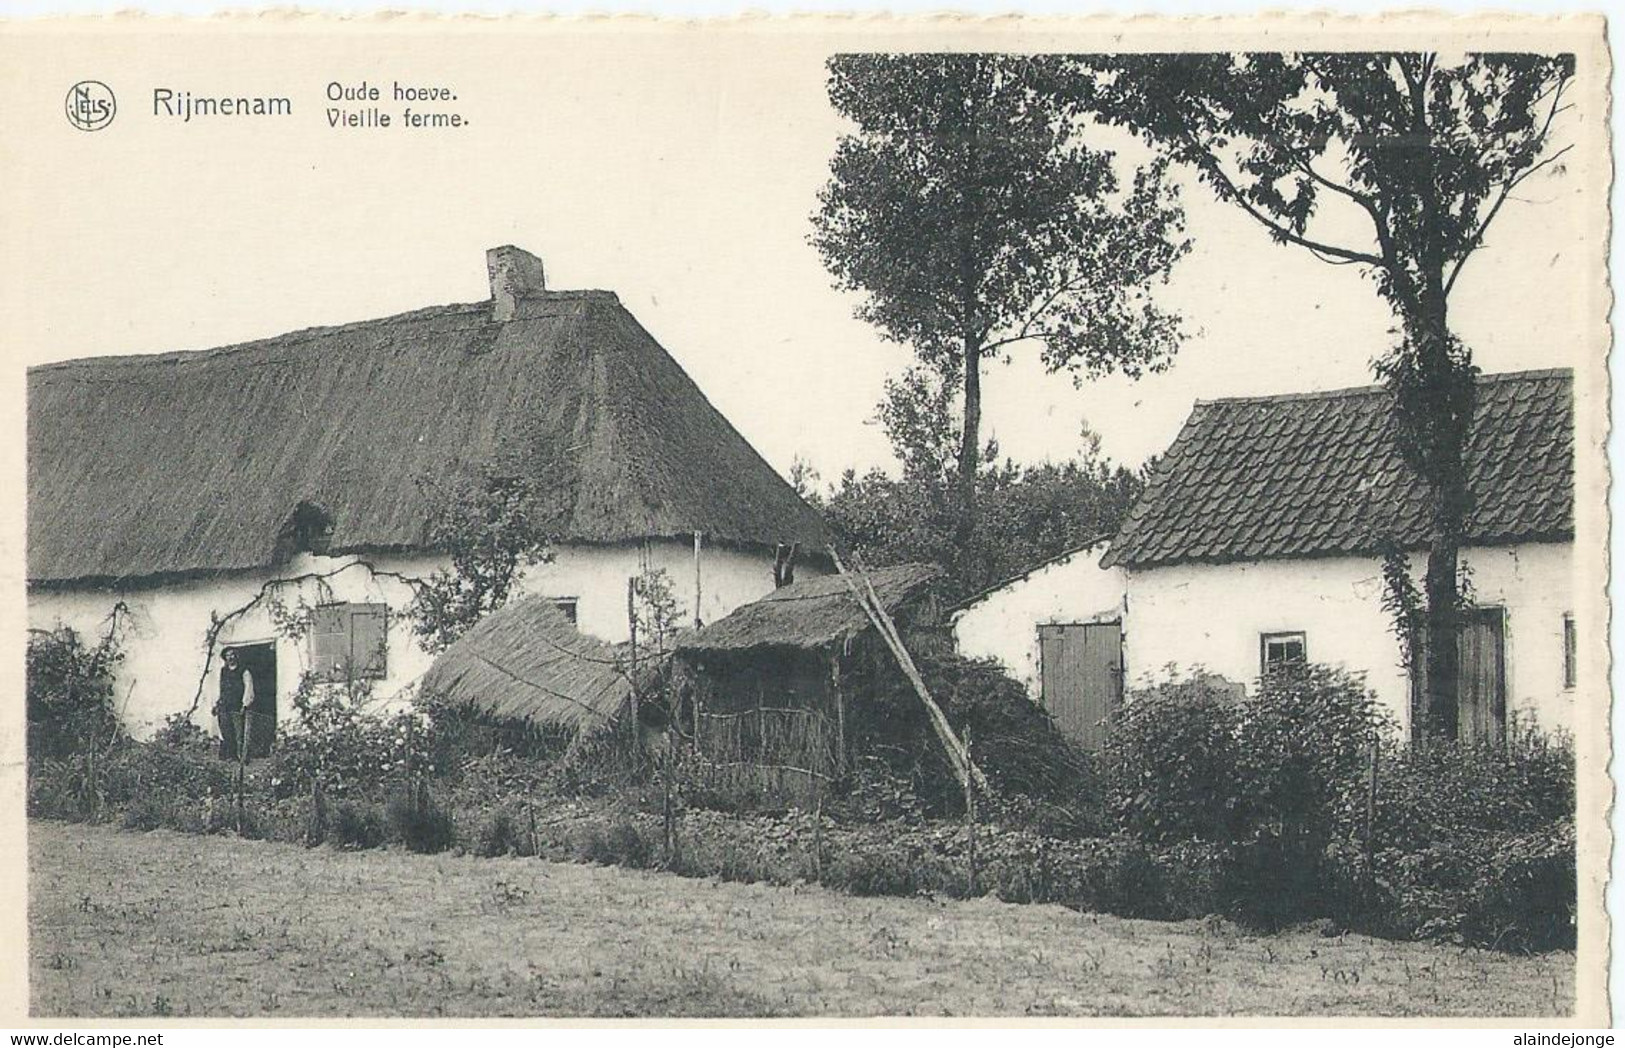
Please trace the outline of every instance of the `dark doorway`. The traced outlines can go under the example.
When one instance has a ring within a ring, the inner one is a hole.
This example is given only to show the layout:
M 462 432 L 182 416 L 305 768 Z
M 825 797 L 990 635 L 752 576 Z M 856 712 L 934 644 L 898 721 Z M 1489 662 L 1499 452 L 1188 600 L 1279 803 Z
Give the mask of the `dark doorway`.
M 1111 723 L 1121 703 L 1123 686 L 1122 638 L 1120 621 L 1095 623 L 1039 625 L 1042 702 L 1062 733 L 1090 752 L 1098 751 L 1104 744 Z
M 251 675 L 254 692 L 254 702 L 250 715 L 244 718 L 248 732 L 248 755 L 250 759 L 270 756 L 275 736 L 278 712 L 275 643 L 262 643 L 229 647 L 237 656 L 237 673 Z M 221 672 L 221 695 L 226 694 L 231 670 L 223 666 Z M 228 711 L 223 706 L 222 716 Z

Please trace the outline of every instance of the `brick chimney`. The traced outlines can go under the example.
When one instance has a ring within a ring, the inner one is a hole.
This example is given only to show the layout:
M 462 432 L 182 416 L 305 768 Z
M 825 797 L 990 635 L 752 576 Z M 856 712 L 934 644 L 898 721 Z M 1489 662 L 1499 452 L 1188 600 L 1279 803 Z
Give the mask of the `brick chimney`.
M 493 319 L 503 323 L 514 318 L 518 300 L 530 294 L 539 293 L 546 290 L 543 263 L 538 257 L 511 245 L 505 245 L 487 250 L 487 263 L 493 310 Z

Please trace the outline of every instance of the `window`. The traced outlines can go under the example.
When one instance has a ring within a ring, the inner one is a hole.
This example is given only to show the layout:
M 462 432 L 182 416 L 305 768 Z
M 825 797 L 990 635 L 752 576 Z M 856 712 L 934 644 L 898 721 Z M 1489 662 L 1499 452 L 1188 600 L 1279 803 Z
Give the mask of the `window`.
M 1577 658 L 1577 638 L 1575 621 L 1571 614 L 1564 614 L 1563 619 L 1563 683 L 1565 689 L 1576 688 L 1578 675 Z
M 561 611 L 571 624 L 578 623 L 578 598 L 572 597 L 551 598 L 552 604 Z
M 1261 633 L 1260 649 L 1261 653 L 1261 673 L 1266 674 L 1291 664 L 1307 663 L 1306 634 L 1302 632 Z
M 312 674 L 318 681 L 337 682 L 358 679 L 383 679 L 386 675 L 387 604 L 334 603 L 319 605 L 313 609 L 312 634 Z

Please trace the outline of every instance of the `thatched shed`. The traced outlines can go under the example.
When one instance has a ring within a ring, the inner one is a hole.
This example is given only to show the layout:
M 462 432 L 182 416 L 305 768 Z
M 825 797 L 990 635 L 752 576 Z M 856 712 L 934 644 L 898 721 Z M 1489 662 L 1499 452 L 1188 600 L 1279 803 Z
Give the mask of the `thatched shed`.
M 421 682 L 422 692 L 455 707 L 466 708 L 497 722 L 520 722 L 540 732 L 579 735 L 607 729 L 620 718 L 632 699 L 632 684 L 624 649 L 581 634 L 551 599 L 533 596 L 507 605 L 479 622 L 437 658 Z
M 785 796 L 801 796 L 841 776 L 852 764 L 853 718 L 862 716 L 862 699 L 878 680 L 899 677 L 901 672 L 843 577 L 831 576 L 798 581 L 677 640 L 673 674 L 684 699 L 681 715 L 699 761 L 725 783 Z M 929 564 L 907 564 L 867 571 L 867 579 L 911 650 L 932 650 L 947 646 L 940 594 L 941 570 Z

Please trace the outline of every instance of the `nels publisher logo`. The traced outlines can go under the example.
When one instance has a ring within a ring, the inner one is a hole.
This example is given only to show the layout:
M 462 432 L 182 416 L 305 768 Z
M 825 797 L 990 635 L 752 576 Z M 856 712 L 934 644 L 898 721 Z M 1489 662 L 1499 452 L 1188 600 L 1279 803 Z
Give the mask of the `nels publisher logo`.
M 67 119 L 77 128 L 83 131 L 95 131 L 103 129 L 111 123 L 116 113 L 116 103 L 112 90 L 101 81 L 87 80 L 73 85 L 66 96 L 65 107 Z

